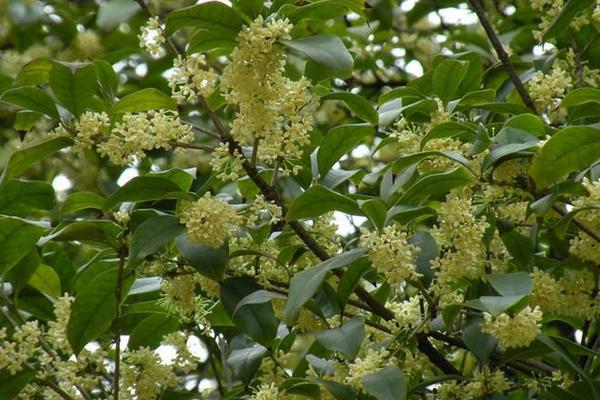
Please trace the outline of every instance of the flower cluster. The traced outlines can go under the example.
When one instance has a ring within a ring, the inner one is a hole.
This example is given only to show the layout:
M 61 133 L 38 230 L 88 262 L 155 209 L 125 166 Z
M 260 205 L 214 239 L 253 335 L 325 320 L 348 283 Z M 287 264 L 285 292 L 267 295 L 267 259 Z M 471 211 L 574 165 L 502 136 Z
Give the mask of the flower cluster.
M 495 317 L 488 313 L 484 313 L 484 321 L 481 326 L 481 330 L 494 336 L 498 339 L 499 345 L 503 348 L 526 347 L 541 333 L 541 321 L 543 314 L 539 307 L 532 308 L 527 306 L 513 316 L 503 313 Z
M 309 91 L 311 83 L 305 78 L 295 81 L 285 77 L 285 66 L 286 62 L 281 45 L 276 42 L 281 39 L 289 39 L 292 26 L 285 20 L 263 21 L 262 17 L 258 17 L 253 23 L 243 29 L 238 36 L 238 46 L 231 55 L 231 61 L 225 68 L 221 77 L 221 88 L 227 103 L 237 109 L 230 131 L 234 138 L 243 145 L 257 145 L 259 159 L 270 164 L 281 158 L 300 158 L 303 148 L 309 141 L 309 134 L 313 126 L 314 100 Z
M 128 396 L 128 398 L 142 400 L 151 400 L 156 398 L 164 389 L 175 386 L 178 382 L 177 376 L 173 370 L 172 366 L 162 364 L 159 355 L 154 351 L 147 347 L 142 347 L 138 349 L 131 351 L 123 355 L 123 364 L 121 388 Z
M 423 315 L 427 313 L 422 311 L 420 296 L 414 296 L 409 299 L 402 302 L 388 302 L 385 307 L 394 313 L 395 321 L 400 327 L 414 329 L 422 322 Z
M 362 386 L 362 378 L 368 375 L 376 373 L 380 369 L 386 366 L 394 363 L 394 359 L 389 351 L 384 348 L 378 350 L 372 349 L 367 350 L 364 356 L 356 358 L 348 367 L 347 375 L 344 382 L 355 388 L 360 390 Z
M 589 193 L 589 197 L 582 197 L 573 201 L 573 207 L 577 210 L 583 210 L 576 214 L 578 221 L 583 224 L 591 230 L 595 232 L 600 232 L 600 209 L 596 208 L 600 206 L 600 182 L 594 182 L 584 179 L 583 184 Z M 570 242 L 570 253 L 583 260 L 592 262 L 596 264 L 600 264 L 600 244 L 593 238 L 584 232 L 580 230 L 577 235 Z M 589 207 L 589 209 L 584 208 Z
M 568 72 L 564 70 L 556 64 L 548 75 L 540 71 L 536 72 L 529 82 L 529 92 L 537 107 L 541 111 L 548 110 L 552 111 L 558 105 L 558 101 L 562 98 L 573 85 L 572 79 Z
M 147 21 L 147 25 L 140 27 L 141 34 L 138 37 L 140 41 L 140 47 L 146 50 L 150 54 L 155 57 L 159 56 L 161 50 L 161 46 L 167 41 L 164 35 L 163 30 L 159 22 L 158 17 L 152 17 Z
M 180 104 L 197 102 L 200 97 L 206 97 L 211 95 L 214 91 L 217 85 L 218 79 L 218 74 L 211 68 L 207 68 L 206 58 L 204 54 L 194 53 L 184 58 L 180 55 L 173 62 L 174 68 L 168 78 L 169 85 L 172 91 L 172 97 Z
M 235 233 L 242 222 L 242 218 L 237 213 L 228 203 L 221 199 L 213 197 L 210 193 L 205 193 L 203 197 L 194 202 L 185 200 L 181 202 L 180 219 L 181 223 L 186 225 L 187 234 L 190 241 L 216 248 L 220 247 L 228 237 Z
M 387 282 L 394 287 L 398 286 L 407 279 L 415 278 L 417 275 L 415 268 L 414 260 L 417 252 L 417 248 L 408 242 L 407 234 L 395 225 L 389 225 L 383 228 L 382 232 L 372 232 L 364 228 L 361 231 L 361 245 L 368 250 L 368 256 L 373 265 L 376 270 L 385 276 Z

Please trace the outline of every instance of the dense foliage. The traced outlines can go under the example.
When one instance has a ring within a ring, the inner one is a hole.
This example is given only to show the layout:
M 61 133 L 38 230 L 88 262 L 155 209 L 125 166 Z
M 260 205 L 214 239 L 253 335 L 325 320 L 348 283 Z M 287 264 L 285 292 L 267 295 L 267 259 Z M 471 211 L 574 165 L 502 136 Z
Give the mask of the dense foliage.
M 600 88 L 600 2 L 596 0 L 254 0 L 210 1 L 102 0 L 92 1 L 0 0 L 0 12 L 0 322 L 0 399 L 339 399 L 403 400 L 408 399 L 600 399 L 600 300 Z

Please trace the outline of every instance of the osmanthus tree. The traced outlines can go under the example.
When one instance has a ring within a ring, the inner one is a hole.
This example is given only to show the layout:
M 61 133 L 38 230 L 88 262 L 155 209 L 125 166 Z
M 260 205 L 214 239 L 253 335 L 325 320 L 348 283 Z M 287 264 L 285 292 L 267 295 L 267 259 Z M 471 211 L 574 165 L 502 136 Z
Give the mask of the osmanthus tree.
M 599 259 L 600 255 L 600 3 L 596 0 L 431 0 L 405 1 L 383 0 L 82 1 L 6 0 L 0 2 L 0 128 L 2 141 L 0 191 L 0 399 L 349 399 L 401 400 L 406 399 L 600 399 Z

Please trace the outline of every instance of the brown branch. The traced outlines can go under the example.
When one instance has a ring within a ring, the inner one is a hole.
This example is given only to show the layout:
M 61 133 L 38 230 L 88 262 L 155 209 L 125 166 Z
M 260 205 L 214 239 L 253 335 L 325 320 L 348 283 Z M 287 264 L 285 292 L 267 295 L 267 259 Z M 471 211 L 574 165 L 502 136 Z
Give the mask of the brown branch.
M 572 222 L 572 223 L 578 227 L 581 231 L 585 233 L 597 242 L 600 243 L 600 235 L 592 230 L 582 223 L 574 218 L 573 217 Z M 553 205 L 553 210 L 563 216 L 567 216 L 568 214 L 566 211 L 555 205 L 554 207 Z
M 531 109 L 535 113 L 537 113 L 534 103 L 524 86 L 518 75 L 498 37 L 480 1 L 481 0 L 468 0 L 471 5 L 486 33 L 499 58 L 503 64 L 518 93 L 526 106 Z

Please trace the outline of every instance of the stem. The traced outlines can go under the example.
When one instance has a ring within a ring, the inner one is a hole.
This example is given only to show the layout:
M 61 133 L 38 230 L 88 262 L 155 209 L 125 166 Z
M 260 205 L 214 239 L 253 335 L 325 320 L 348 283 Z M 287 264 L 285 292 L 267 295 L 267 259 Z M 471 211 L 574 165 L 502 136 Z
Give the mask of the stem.
M 121 353 L 120 337 L 121 335 L 121 313 L 122 291 L 122 287 L 123 273 L 126 253 L 125 252 L 127 247 L 123 246 L 119 249 L 119 261 L 117 278 L 115 294 L 116 306 L 115 329 L 115 368 L 113 380 L 113 396 L 114 400 L 119 400 L 120 363 Z
M 469 0 L 470 3 L 486 33 L 499 58 L 504 66 L 518 93 L 526 106 L 531 109 L 535 113 L 537 113 L 534 103 L 525 88 L 500 41 L 480 1 L 481 0 Z
M 597 242 L 600 243 L 600 235 L 589 228 L 585 225 L 579 221 L 573 218 L 572 223 L 578 227 L 581 231 L 585 233 Z M 553 206 L 553 210 L 565 217 L 568 213 L 559 207 L 557 206 Z

